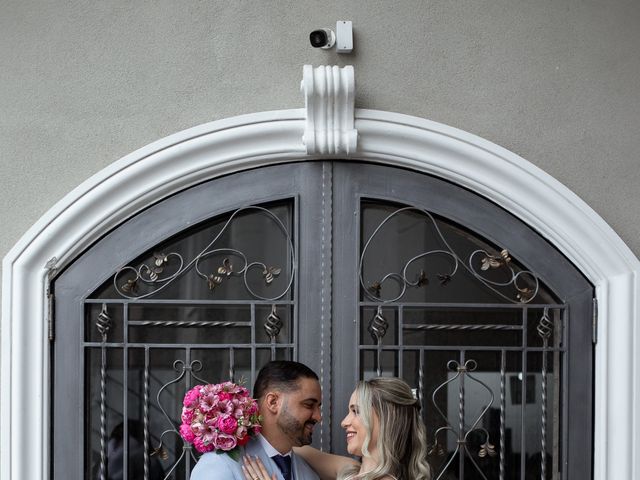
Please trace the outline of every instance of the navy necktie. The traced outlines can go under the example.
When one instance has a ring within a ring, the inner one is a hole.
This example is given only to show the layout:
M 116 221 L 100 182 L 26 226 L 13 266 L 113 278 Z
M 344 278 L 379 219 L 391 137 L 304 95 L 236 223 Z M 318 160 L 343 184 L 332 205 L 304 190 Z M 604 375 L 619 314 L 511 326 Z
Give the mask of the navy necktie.
M 284 479 L 287 480 L 292 480 L 291 469 L 291 456 L 276 455 L 272 457 L 275 462 L 280 470 Z

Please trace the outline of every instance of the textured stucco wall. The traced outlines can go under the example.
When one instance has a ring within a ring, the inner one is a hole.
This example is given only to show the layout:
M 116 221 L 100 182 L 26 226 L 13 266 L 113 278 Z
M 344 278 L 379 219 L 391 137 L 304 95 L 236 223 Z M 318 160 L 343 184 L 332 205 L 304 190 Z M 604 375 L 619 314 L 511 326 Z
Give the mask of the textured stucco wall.
M 304 106 L 298 90 L 304 64 L 354 64 L 356 73 L 358 107 L 395 111 L 431 119 L 477 134 L 523 156 L 568 186 L 597 211 L 638 255 L 640 251 L 639 207 L 640 95 L 640 2 L 628 0 L 557 0 L 337 1 L 111 1 L 107 2 L 0 0 L 0 160 L 2 169 L 0 195 L 0 258 L 59 199 L 95 172 L 128 153 L 166 135 L 204 122 L 244 113 Z M 351 56 L 315 50 L 308 45 L 307 35 L 314 27 L 334 25 L 339 18 L 354 21 L 355 51 Z

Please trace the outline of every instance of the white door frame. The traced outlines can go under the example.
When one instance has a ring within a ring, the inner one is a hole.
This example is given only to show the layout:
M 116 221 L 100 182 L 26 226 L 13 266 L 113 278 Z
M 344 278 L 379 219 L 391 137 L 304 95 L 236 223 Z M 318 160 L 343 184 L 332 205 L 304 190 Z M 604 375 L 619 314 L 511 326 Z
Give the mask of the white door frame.
M 313 150 L 303 143 L 303 134 L 308 140 L 309 124 L 308 108 L 265 112 L 212 122 L 180 132 L 153 143 L 117 161 L 76 188 L 50 210 L 24 236 L 3 260 L 1 351 L 0 470 L 1 478 L 49 478 L 49 360 L 47 287 L 49 276 L 65 267 L 103 235 L 149 205 L 200 182 L 242 170 L 284 162 L 335 158 L 360 160 L 406 168 L 444 178 L 488 198 L 524 221 L 560 249 L 595 286 L 599 309 L 598 343 L 596 347 L 594 460 L 596 479 L 640 479 L 636 454 L 640 448 L 640 427 L 639 362 L 640 332 L 638 325 L 640 292 L 637 280 L 640 262 L 618 236 L 590 207 L 557 181 L 522 158 L 490 142 L 451 127 L 415 117 L 373 110 L 355 109 L 345 149 Z

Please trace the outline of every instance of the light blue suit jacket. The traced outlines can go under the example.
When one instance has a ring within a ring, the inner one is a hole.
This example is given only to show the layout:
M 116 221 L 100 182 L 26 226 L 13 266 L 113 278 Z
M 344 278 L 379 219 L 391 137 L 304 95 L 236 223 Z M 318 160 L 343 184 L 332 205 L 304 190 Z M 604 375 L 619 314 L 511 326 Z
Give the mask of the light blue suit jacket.
M 252 438 L 243 449 L 240 459 L 237 461 L 233 459 L 227 454 L 218 454 L 214 452 L 209 452 L 202 455 L 191 473 L 190 480 L 245 480 L 241 467 L 242 457 L 245 455 L 257 456 L 265 466 L 270 475 L 276 472 L 278 480 L 284 480 L 279 469 L 275 463 L 266 453 L 258 439 Z M 307 463 L 301 458 L 292 453 L 292 470 L 294 480 L 319 480 L 319 478 Z

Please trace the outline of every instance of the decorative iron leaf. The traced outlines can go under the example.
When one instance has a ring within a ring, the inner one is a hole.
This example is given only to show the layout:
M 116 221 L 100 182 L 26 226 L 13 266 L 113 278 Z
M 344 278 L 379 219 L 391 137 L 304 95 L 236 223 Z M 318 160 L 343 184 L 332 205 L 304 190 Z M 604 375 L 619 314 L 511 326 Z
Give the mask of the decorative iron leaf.
M 137 292 L 138 288 L 137 278 L 135 279 L 129 279 L 125 284 L 121 285 L 121 289 L 125 292 L 127 293 L 131 293 L 135 294 Z
M 233 272 L 233 266 L 230 261 L 229 258 L 224 258 L 222 266 L 218 267 L 217 272 L 217 273 L 221 275 L 225 275 L 229 278 Z
M 445 451 L 443 447 L 438 443 L 436 442 L 435 444 L 431 445 L 428 449 L 427 454 L 430 455 L 444 456 L 445 455 Z
M 423 269 L 421 270 L 417 280 L 417 287 L 420 287 L 425 286 L 429 284 L 429 281 L 427 276 Z
M 499 259 L 496 257 L 488 255 L 489 256 L 484 257 L 482 260 L 481 270 L 485 271 L 491 268 L 494 269 L 499 267 L 503 264 L 503 260 Z
M 376 298 L 380 298 L 382 285 L 378 282 L 376 281 L 368 287 L 368 289 Z
M 493 445 L 487 440 L 484 444 L 482 444 L 478 453 L 479 458 L 483 458 L 487 456 L 487 455 L 491 457 L 496 456 L 495 446 Z
M 446 274 L 438 274 L 438 278 L 441 286 L 446 286 L 451 280 L 452 279 L 450 275 Z
M 208 281 L 208 286 L 210 290 L 214 290 L 217 286 L 221 284 L 223 280 L 223 277 L 214 274 L 210 274 L 207 279 Z
M 519 292 L 516 296 L 516 297 L 519 301 L 525 303 L 532 299 L 533 294 L 533 290 L 527 287 L 524 288 L 517 288 L 518 292 Z
M 151 452 L 151 456 L 153 456 L 157 455 L 163 460 L 167 460 L 169 457 L 167 450 L 163 448 L 165 447 L 159 446 Z
M 263 276 L 265 280 L 265 283 L 268 285 L 272 283 L 275 277 L 279 276 L 281 272 L 281 268 L 270 266 L 272 267 L 268 267 L 263 270 Z
M 167 255 L 163 253 L 158 252 L 154 252 L 153 254 L 154 258 L 154 263 L 156 267 L 160 267 L 165 264 L 167 263 Z

